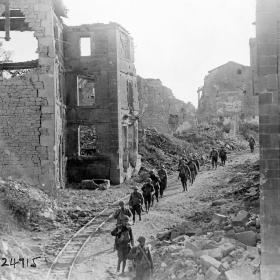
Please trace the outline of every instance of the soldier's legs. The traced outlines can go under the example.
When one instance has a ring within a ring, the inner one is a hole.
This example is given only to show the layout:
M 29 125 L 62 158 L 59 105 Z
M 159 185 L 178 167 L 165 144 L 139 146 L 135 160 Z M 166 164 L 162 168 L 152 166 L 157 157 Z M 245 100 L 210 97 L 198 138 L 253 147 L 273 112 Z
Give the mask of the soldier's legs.
M 135 205 L 135 210 L 139 217 L 139 221 L 141 221 L 141 205 Z M 135 215 L 134 218 L 135 220 Z
M 131 210 L 133 217 L 133 223 L 135 223 L 135 219 L 136 211 L 135 206 L 132 206 Z

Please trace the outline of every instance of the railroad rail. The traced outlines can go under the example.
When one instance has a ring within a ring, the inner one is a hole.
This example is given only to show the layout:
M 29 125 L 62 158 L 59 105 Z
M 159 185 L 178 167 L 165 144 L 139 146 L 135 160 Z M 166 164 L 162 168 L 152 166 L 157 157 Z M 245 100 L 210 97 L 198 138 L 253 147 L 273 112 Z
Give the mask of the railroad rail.
M 47 275 L 46 280 L 71 280 L 73 270 L 78 259 L 81 253 L 90 240 L 97 234 L 104 224 L 113 218 L 113 214 L 115 209 L 120 201 L 128 199 L 130 195 L 126 195 L 126 196 L 109 205 L 104 209 L 100 212 L 85 225 L 76 232 L 68 241 L 60 251 L 53 262 L 48 271 Z

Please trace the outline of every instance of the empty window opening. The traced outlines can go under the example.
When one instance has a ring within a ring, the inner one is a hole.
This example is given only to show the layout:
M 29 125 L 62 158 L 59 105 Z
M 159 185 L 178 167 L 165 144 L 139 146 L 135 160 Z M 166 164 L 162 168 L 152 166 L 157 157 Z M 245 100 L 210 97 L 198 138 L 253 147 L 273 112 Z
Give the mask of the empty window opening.
M 77 93 L 77 105 L 80 106 L 91 106 L 95 104 L 95 82 L 92 80 L 84 78 L 85 77 L 78 76 L 77 79 L 77 88 L 78 86 Z
M 91 56 L 91 38 L 89 37 L 81 37 L 80 40 L 80 55 L 83 56 Z
M 3 12 L 0 16 L 0 62 L 18 62 L 29 61 L 38 59 L 38 51 L 37 53 L 38 45 L 38 40 L 34 37 L 34 33 L 25 21 L 25 17 L 23 13 L 18 9 L 10 9 L 10 17 L 8 20 L 6 17 L 7 13 Z M 9 20 L 8 34 L 6 28 L 6 21 Z M 5 38 L 10 41 L 4 41 Z
M 88 125 L 90 126 L 81 125 L 83 126 L 79 126 L 79 155 L 82 156 L 92 156 L 97 153 L 97 142 L 96 127 L 93 125 Z

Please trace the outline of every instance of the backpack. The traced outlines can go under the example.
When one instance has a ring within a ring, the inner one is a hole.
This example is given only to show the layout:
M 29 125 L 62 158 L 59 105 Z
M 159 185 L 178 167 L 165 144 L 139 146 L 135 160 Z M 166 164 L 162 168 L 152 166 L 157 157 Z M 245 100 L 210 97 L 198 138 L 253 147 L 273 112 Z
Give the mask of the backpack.
M 129 230 L 124 230 L 126 231 L 122 231 L 119 237 L 117 238 L 117 242 L 118 244 L 123 243 L 129 243 L 130 241 L 130 239 Z
M 141 204 L 140 193 L 132 193 L 131 196 L 130 201 L 132 206 L 135 205 Z

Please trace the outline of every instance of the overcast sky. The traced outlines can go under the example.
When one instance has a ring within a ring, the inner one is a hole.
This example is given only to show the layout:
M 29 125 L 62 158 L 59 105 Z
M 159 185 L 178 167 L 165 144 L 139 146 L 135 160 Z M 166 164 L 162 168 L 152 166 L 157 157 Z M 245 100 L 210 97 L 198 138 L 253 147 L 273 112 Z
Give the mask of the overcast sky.
M 69 11 L 69 18 L 64 21 L 70 25 L 77 25 L 85 23 L 94 23 L 98 22 L 107 23 L 111 21 L 119 23 L 127 29 L 133 37 L 135 42 L 135 54 L 137 74 L 145 78 L 159 78 L 164 84 L 172 89 L 175 96 L 180 99 L 197 105 L 197 88 L 203 84 L 203 80 L 208 71 L 229 61 L 235 61 L 249 66 L 249 38 L 254 37 L 255 29 L 252 24 L 255 20 L 255 0 L 84 0 L 80 1 L 74 0 L 63 0 Z M 24 49 L 21 43 L 16 43 L 17 47 L 21 48 L 21 54 L 27 54 L 30 48 Z M 17 42 L 23 42 L 23 38 Z

